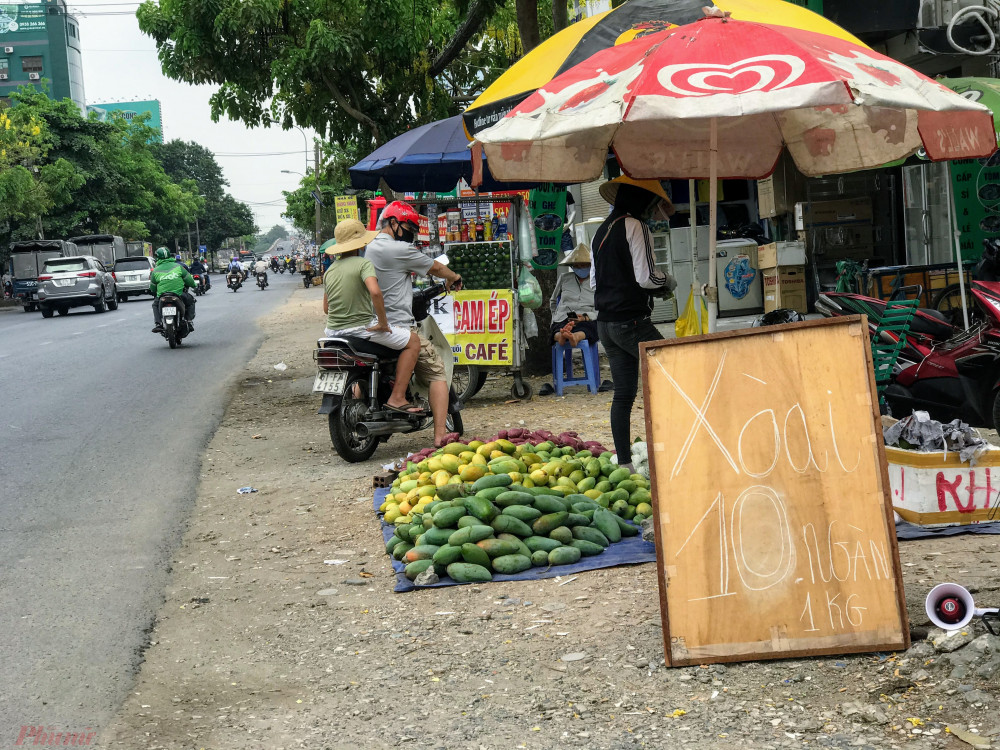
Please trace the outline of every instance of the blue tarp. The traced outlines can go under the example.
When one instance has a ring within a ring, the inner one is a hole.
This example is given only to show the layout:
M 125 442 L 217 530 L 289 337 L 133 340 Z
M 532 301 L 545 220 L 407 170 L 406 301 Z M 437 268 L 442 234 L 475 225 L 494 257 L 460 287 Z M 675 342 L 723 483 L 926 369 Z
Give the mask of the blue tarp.
M 975 534 L 995 535 L 1000 534 L 1000 523 L 988 522 L 936 528 L 930 528 L 902 521 L 896 524 L 896 530 L 897 538 L 904 541 L 909 540 L 936 537 L 944 537 L 970 533 Z
M 563 576 L 595 569 L 651 562 L 656 562 L 655 545 L 651 542 L 642 541 L 641 536 L 624 538 L 619 542 L 611 545 L 601 554 L 582 558 L 576 564 L 545 567 L 534 567 L 517 574 L 494 574 L 493 581 L 534 580 Z M 406 592 L 418 588 L 404 576 L 404 564 L 393 560 L 390 555 L 389 559 L 396 573 L 397 583 L 394 590 L 398 592 Z M 384 488 L 375 490 L 373 506 L 376 511 L 390 491 Z M 384 541 L 387 542 L 393 536 L 394 527 L 380 518 Z M 432 586 L 462 585 L 446 576 Z

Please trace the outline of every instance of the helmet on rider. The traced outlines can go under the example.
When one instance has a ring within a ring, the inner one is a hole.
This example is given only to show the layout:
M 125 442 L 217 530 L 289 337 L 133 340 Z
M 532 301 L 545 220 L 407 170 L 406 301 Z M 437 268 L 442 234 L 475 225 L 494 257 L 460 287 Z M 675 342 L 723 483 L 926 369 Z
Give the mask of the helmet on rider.
M 165 247 L 161 247 L 156 250 L 155 255 L 156 259 L 159 260 L 167 259 L 169 256 L 169 250 Z
M 182 260 L 182 258 L 180 254 L 176 254 L 174 258 L 176 260 L 174 261 L 181 262 Z
M 394 238 L 406 242 L 412 242 L 419 228 L 420 216 L 416 210 L 409 204 L 402 201 L 394 201 L 385 207 L 382 214 L 381 223 L 383 228 L 388 227 Z M 397 222 L 395 227 L 390 223 L 393 219 Z

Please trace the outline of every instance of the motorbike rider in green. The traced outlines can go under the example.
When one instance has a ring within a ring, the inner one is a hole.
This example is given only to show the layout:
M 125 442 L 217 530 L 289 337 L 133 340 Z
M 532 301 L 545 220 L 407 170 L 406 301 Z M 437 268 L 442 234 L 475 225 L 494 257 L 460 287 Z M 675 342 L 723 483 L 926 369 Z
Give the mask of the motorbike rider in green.
M 193 322 L 195 315 L 195 297 L 187 292 L 186 288 L 195 288 L 196 284 L 192 275 L 172 258 L 166 247 L 157 248 L 155 255 L 156 263 L 150 274 L 150 290 L 154 296 L 153 309 L 155 325 L 151 332 L 156 333 L 163 333 L 162 318 L 160 307 L 160 298 L 165 293 L 175 293 L 183 299 L 185 310 L 185 317 L 193 333 Z

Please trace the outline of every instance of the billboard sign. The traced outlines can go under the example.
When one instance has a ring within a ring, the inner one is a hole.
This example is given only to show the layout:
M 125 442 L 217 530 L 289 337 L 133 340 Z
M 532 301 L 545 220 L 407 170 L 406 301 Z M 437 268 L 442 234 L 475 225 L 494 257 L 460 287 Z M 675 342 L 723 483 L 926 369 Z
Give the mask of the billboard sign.
M 42 3 L 22 4 L 16 4 L 0 3 L 0 36 L 9 33 L 42 31 L 46 30 L 45 7 Z
M 122 102 L 114 103 L 103 103 L 90 106 L 88 109 L 98 112 L 100 119 L 105 120 L 112 113 L 120 113 L 127 121 L 140 114 L 150 114 L 147 125 L 160 131 L 159 142 L 163 142 L 163 133 L 160 103 L 158 100 L 143 101 Z

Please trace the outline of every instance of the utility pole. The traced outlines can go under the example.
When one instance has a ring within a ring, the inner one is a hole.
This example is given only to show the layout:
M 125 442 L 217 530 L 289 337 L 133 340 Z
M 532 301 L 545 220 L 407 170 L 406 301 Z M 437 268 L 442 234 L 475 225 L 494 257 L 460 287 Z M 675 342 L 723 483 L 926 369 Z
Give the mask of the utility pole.
M 321 196 L 319 172 L 320 170 L 320 145 L 318 137 L 315 143 L 315 160 L 314 165 L 315 189 L 317 198 L 315 206 L 315 229 L 314 240 L 317 250 L 320 246 L 321 226 L 321 206 L 319 200 Z

